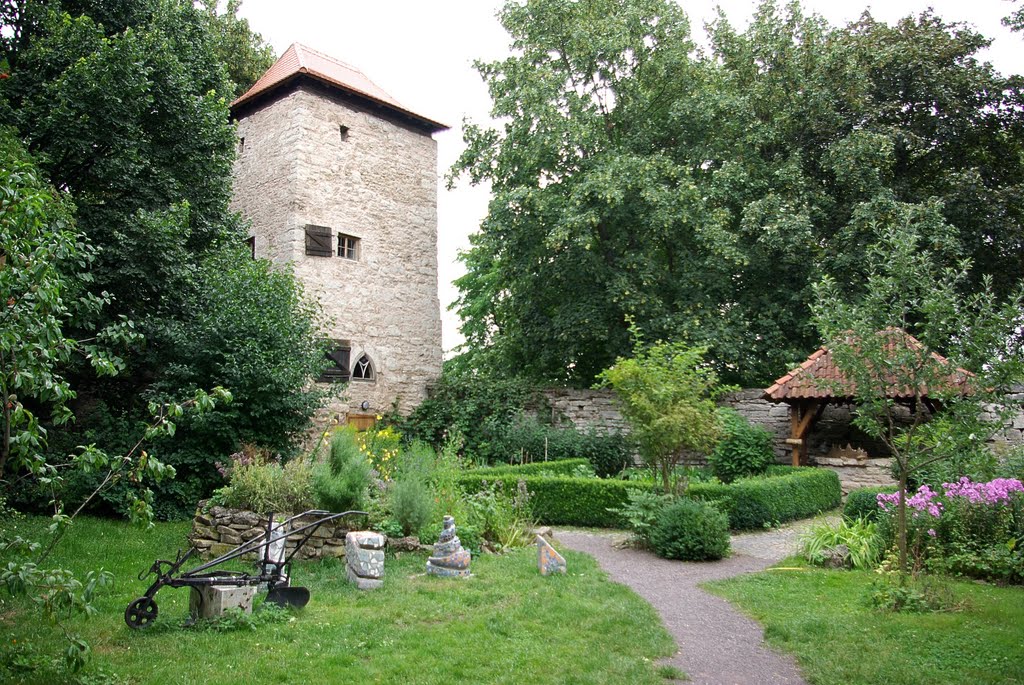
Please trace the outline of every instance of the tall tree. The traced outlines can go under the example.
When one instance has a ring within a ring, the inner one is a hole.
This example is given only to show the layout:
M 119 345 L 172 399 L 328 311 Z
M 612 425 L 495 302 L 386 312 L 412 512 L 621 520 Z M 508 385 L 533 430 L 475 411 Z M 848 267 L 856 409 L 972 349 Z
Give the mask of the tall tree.
M 467 152 L 452 171 L 492 185 L 494 196 L 487 219 L 467 254 L 458 307 L 470 345 L 486 348 L 485 362 L 543 381 L 585 385 L 626 346 L 625 317 L 630 313 L 649 338 L 684 338 L 706 347 L 724 380 L 752 385 L 770 381 L 817 343 L 810 316 L 811 286 L 827 268 L 851 288 L 862 287 L 870 223 L 892 218 L 900 203 L 939 202 L 950 231 L 936 237 L 949 264 L 961 256 L 972 256 L 974 288 L 986 273 L 1003 295 L 1024 275 L 1021 190 L 1024 132 L 1018 80 L 1003 78 L 974 56 L 988 42 L 973 30 L 945 23 L 930 13 L 889 26 L 868 16 L 840 30 L 792 5 L 762 4 L 748 29 L 738 33 L 722 15 L 710 26 L 711 46 L 706 55 L 693 51 L 679 8 L 671 2 L 613 3 L 533 0 L 507 5 L 501 17 L 513 40 L 514 57 L 478 67 L 490 88 L 500 129 L 467 128 Z
M 259 40 L 234 15 L 239 3 L 229 3 L 225 14 L 217 14 L 215 6 L 198 7 L 190 0 L 63 0 L 10 1 L 2 18 L 21 21 L 19 31 L 5 25 L 0 33 L 20 38 L 4 43 L 11 72 L 0 83 L 0 114 L 13 125 L 49 180 L 77 210 L 77 228 L 96 250 L 87 288 L 94 296 L 107 293 L 109 302 L 90 324 L 101 328 L 129 317 L 145 340 L 125 352 L 126 369 L 114 379 L 99 380 L 81 364 L 63 372 L 79 393 L 77 434 L 52 443 L 54 449 L 82 444 L 83 439 L 118 443 L 143 430 L 149 401 L 190 395 L 214 376 L 250 389 L 257 379 L 274 377 L 280 391 L 258 408 L 274 418 L 255 431 L 241 409 L 223 408 L 203 420 L 222 422 L 224 440 L 212 441 L 198 431 L 185 431 L 154 446 L 170 464 L 181 466 L 178 479 L 194 479 L 179 491 L 177 507 L 188 507 L 217 478 L 212 463 L 241 439 L 258 439 L 283 449 L 308 420 L 317 397 L 302 372 L 313 371 L 309 348 L 317 346 L 316 313 L 295 303 L 301 296 L 294 279 L 267 279 L 262 288 L 253 285 L 263 276 L 248 263 L 248 255 L 225 247 L 239 245 L 245 234 L 240 218 L 227 210 L 236 140 L 227 105 L 244 83 L 232 83 L 225 62 L 235 48 L 242 79 L 266 57 Z M 212 358 L 233 359 L 240 345 L 233 333 L 250 325 L 276 326 L 276 335 L 253 336 L 246 342 L 252 354 L 231 373 L 213 374 L 209 366 L 193 375 L 200 363 L 182 330 L 220 321 L 227 333 L 204 340 Z M 220 294 L 229 282 L 236 291 L 264 296 L 259 311 L 232 306 Z M 219 269 L 203 267 L 216 258 Z

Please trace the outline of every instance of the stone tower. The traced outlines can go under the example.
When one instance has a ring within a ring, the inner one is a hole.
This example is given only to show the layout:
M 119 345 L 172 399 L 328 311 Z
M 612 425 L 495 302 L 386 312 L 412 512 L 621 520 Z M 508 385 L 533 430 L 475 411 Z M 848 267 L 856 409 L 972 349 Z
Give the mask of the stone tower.
M 310 295 L 318 298 L 331 321 L 328 330 L 334 342 L 330 367 L 320 382 L 349 382 L 342 401 L 331 408 L 358 423 L 394 406 L 406 413 L 425 397 L 427 386 L 440 375 L 442 359 L 437 262 L 437 155 L 433 134 L 447 127 L 404 108 L 357 69 L 304 46 L 294 43 L 252 88 L 230 105 L 237 127 L 239 153 L 234 168 L 233 208 L 252 221 L 250 243 L 254 256 L 292 267 Z

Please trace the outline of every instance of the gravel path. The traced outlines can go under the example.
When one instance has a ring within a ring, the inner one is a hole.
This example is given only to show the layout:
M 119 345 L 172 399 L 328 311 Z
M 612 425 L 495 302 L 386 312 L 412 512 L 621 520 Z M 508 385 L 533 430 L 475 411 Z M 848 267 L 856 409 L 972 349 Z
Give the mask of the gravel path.
M 798 536 L 810 523 L 805 521 L 770 531 L 733 535 L 733 556 L 718 562 L 693 563 L 665 560 L 645 551 L 620 547 L 626 534 L 562 529 L 555 530 L 555 539 L 567 548 L 593 555 L 612 580 L 629 586 L 656 608 L 680 650 L 665 662 L 686 671 L 692 683 L 712 685 L 783 684 L 797 685 L 805 683 L 792 657 L 772 650 L 763 643 L 763 630 L 758 623 L 735 610 L 728 602 L 699 588 L 699 583 L 762 570 L 796 552 Z

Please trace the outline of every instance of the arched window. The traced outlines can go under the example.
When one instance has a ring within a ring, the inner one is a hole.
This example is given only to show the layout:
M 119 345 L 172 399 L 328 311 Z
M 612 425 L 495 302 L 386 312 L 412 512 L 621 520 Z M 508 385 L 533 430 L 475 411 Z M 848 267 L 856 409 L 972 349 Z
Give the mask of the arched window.
M 354 380 L 374 380 L 374 371 L 372 361 L 366 354 L 362 354 L 353 365 L 351 371 L 351 378 Z

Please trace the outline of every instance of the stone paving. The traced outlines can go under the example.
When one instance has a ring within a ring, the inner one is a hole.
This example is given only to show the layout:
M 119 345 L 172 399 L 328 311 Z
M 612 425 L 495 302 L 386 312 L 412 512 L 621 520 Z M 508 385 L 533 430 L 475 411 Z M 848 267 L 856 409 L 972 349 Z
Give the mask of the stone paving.
M 757 622 L 741 614 L 726 601 L 699 588 L 701 583 L 764 569 L 797 552 L 800 534 L 819 519 L 798 522 L 768 531 L 732 535 L 732 556 L 717 562 L 690 563 L 662 559 L 648 552 L 624 545 L 629 535 L 623 532 L 564 529 L 555 530 L 555 540 L 567 548 L 591 554 L 612 579 L 630 587 L 656 608 L 679 647 L 679 651 L 665 662 L 686 672 L 692 683 L 708 685 L 774 684 L 801 685 L 805 683 L 792 657 L 769 648 L 763 641 L 763 630 Z

